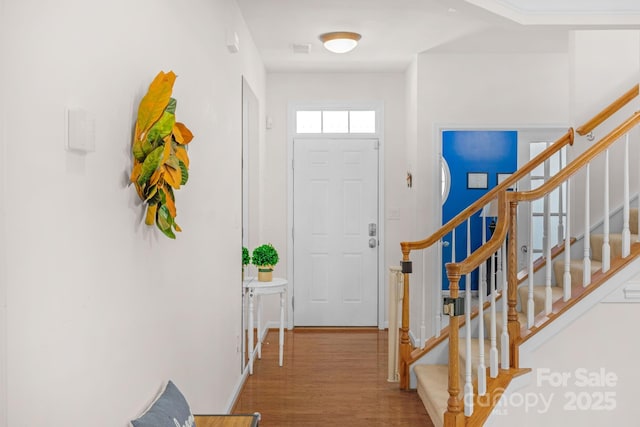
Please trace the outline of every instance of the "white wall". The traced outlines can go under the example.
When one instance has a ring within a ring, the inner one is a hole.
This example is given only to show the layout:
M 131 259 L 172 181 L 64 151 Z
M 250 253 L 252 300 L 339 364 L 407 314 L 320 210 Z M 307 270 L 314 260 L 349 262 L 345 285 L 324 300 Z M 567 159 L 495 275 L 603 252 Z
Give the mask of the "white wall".
M 439 189 L 439 177 L 428 175 L 438 168 L 434 154 L 439 151 L 437 133 L 439 127 L 486 127 L 580 125 L 637 82 L 639 57 L 638 31 L 581 31 L 573 33 L 568 54 L 525 55 L 421 54 L 418 60 L 418 156 L 420 160 L 419 184 L 428 189 L 417 193 L 425 197 L 418 199 L 418 218 L 433 218 L 432 222 L 418 223 L 424 230 L 419 237 L 425 237 L 438 228 L 439 208 L 431 203 Z M 621 318 L 629 325 L 637 323 L 637 305 L 600 304 L 530 355 L 535 367 L 532 384 L 514 393 L 525 399 L 541 393 L 548 399 L 551 394 L 555 395 L 552 406 L 546 414 L 536 412 L 542 407 L 517 407 L 518 399 L 502 415 L 496 411 L 492 417 L 493 425 L 553 426 L 574 425 L 594 426 L 619 421 L 631 423 L 637 413 L 632 397 L 640 375 L 636 366 L 637 355 L 640 348 L 619 323 Z M 569 397 L 564 393 L 597 393 L 601 391 L 615 391 L 617 411 L 565 411 L 563 407 Z M 575 373 L 577 368 L 584 368 L 589 373 L 599 372 L 601 368 L 617 374 L 619 379 L 614 387 L 577 387 Z M 566 388 L 548 387 L 543 379 L 540 387 L 535 383 L 539 369 L 548 369 L 552 372 L 568 372 L 574 375 Z M 573 158 L 591 144 L 579 136 L 569 158 Z M 612 168 L 619 167 L 621 160 L 620 151 L 613 150 L 611 162 Z M 602 190 L 597 188 L 590 193 L 596 198 L 596 211 L 600 212 Z M 419 313 L 412 312 L 412 331 L 419 328 Z M 577 189 L 574 200 L 578 207 L 572 211 L 579 214 L 582 195 Z M 606 125 L 595 136 L 600 139 L 611 127 Z M 632 189 L 637 187 L 637 174 L 632 171 Z M 626 112 L 638 110 L 635 102 Z M 617 192 L 611 206 L 617 205 Z M 613 184 L 614 189 L 620 189 L 622 185 Z M 600 177 L 594 183 L 602 183 Z
M 385 220 L 385 273 L 389 265 L 398 265 L 401 255 L 399 243 L 406 235 L 404 218 L 411 214 L 404 204 L 408 190 L 405 183 L 406 171 L 404 73 L 333 74 L 297 73 L 268 73 L 267 78 L 267 102 L 266 115 L 272 118 L 273 127 L 267 131 L 265 148 L 261 153 L 261 172 L 262 176 L 261 199 L 262 221 L 260 231 L 260 241 L 273 243 L 279 250 L 281 260 L 275 269 L 274 275 L 287 276 L 287 242 L 290 226 L 287 222 L 287 129 L 287 114 L 289 102 L 350 101 L 356 102 L 384 101 L 385 201 L 387 212 L 389 208 L 400 208 L 400 220 Z M 278 319 L 277 300 L 265 301 L 265 321 L 274 321 Z M 387 279 L 386 275 L 379 280 L 386 289 Z
M 531 354 L 529 367 L 534 369 L 527 379 L 530 384 L 509 393 L 492 415 L 488 426 L 555 426 L 578 425 L 588 427 L 607 425 L 635 425 L 637 421 L 637 385 L 640 380 L 640 372 L 637 363 L 640 352 L 640 342 L 630 333 L 626 325 L 637 325 L 640 320 L 640 312 L 637 304 L 616 304 L 600 303 L 567 327 Z M 566 381 L 559 380 L 563 374 Z
M 597 426 L 607 424 L 633 425 L 637 417 L 636 387 L 640 379 L 637 363 L 640 346 L 625 325 L 636 325 L 640 318 L 637 304 L 622 304 L 600 303 L 591 309 L 538 348 L 526 355 L 526 366 L 534 369 L 525 387 L 511 391 L 501 407 L 493 413 L 488 425 L 556 426 L 571 425 Z M 640 32 L 636 30 L 618 31 L 576 31 L 572 33 L 570 46 L 571 120 L 577 128 L 637 83 L 640 70 Z M 638 109 L 639 102 L 636 100 L 594 131 L 594 142 L 577 135 L 573 148 L 569 152 L 571 160 L 598 141 L 623 120 Z M 598 158 L 591 166 L 591 225 L 603 218 L 603 158 Z M 611 149 L 610 162 L 612 173 L 610 204 L 613 209 L 622 203 L 621 167 L 625 155 L 619 143 Z M 584 174 L 578 173 L 572 183 L 572 197 L 576 207 L 572 212 L 572 235 L 580 234 L 584 226 Z M 638 131 L 632 134 L 630 159 L 637 159 Z M 631 193 L 637 191 L 637 168 L 631 166 Z M 638 277 L 628 283 L 637 285 Z M 581 381 L 586 375 L 592 382 Z M 559 381 L 561 375 L 565 376 L 566 382 Z
M 640 75 L 640 30 L 585 31 L 573 31 L 570 38 L 571 110 L 571 118 L 573 125 L 577 128 L 591 118 L 637 83 Z M 636 99 L 609 120 L 594 130 L 595 139 L 591 141 L 577 134 L 574 146 L 569 152 L 569 159 L 574 158 L 598 141 L 640 107 L 640 100 Z M 593 162 L 591 169 L 591 224 L 603 218 L 603 178 L 604 164 L 602 156 Z M 611 183 L 610 205 L 617 208 L 622 202 L 622 187 L 621 174 L 615 174 Z M 572 187 L 572 196 L 574 200 L 580 201 L 584 200 L 585 177 L 584 173 L 577 174 Z M 610 155 L 610 167 L 620 169 L 624 156 L 623 146 L 619 143 L 612 148 Z M 584 220 L 583 209 L 574 209 L 572 213 L 572 222 L 577 230 L 584 230 Z M 637 192 L 638 178 L 637 168 L 632 167 L 630 171 L 631 193 Z M 630 158 L 638 158 L 638 131 L 633 133 Z
M 194 412 L 225 412 L 241 376 L 241 357 L 236 347 L 241 315 L 240 268 L 228 268 L 238 264 L 241 244 L 241 73 L 245 73 L 260 99 L 264 100 L 264 68 L 234 0 L 172 2 L 167 0 L 88 2 L 80 0 L 5 0 L 1 16 L 3 84 L 2 149 L 2 255 L 1 295 L 6 292 L 6 390 L 3 399 L 9 413 L 0 423 L 9 427 L 46 425 L 51 427 L 75 425 L 124 426 L 144 409 L 166 379 L 173 379 L 189 399 Z M 178 221 L 183 230 L 173 242 L 143 223 L 143 206 L 128 181 L 131 164 L 131 137 L 139 100 L 158 71 L 174 70 L 178 76 L 173 94 L 178 101 L 177 115 L 196 135 L 188 150 L 191 160 L 189 183 L 177 193 Z M 79 105 L 95 117 L 96 152 L 84 155 L 64 151 L 64 107 Z M 239 32 L 241 53 L 232 56 L 225 47 L 227 28 Z
M 566 53 L 530 54 L 437 54 L 423 53 L 418 56 L 418 97 L 417 118 L 418 128 L 416 188 L 417 199 L 417 240 L 428 237 L 441 226 L 441 207 L 433 201 L 439 200 L 440 182 L 439 155 L 441 151 L 439 131 L 446 128 L 512 129 L 522 127 L 540 127 L 569 126 L 569 59 Z M 440 268 L 434 261 L 425 266 L 425 278 L 440 274 Z M 411 330 L 417 331 L 421 322 L 420 313 L 411 312 Z M 426 293 L 425 305 L 432 308 L 434 300 L 430 293 Z M 413 254 L 414 270 L 421 268 L 419 255 Z M 427 313 L 427 331 L 431 332 L 433 313 Z M 433 286 L 434 282 L 430 281 L 425 286 Z
M 0 239 L 0 425 L 7 426 L 7 312 L 6 308 L 7 302 L 6 263 L 6 253 L 7 249 L 4 243 L 4 239 Z M 0 164 L 4 165 L 6 156 L 4 146 L 4 142 L 6 139 L 6 132 L 5 105 L 4 101 L 6 93 L 6 80 L 5 63 L 3 60 L 0 64 Z M 5 0 L 0 0 L 0 57 L 5 58 L 6 47 L 8 40 L 5 23 L 3 18 L 6 14 L 5 9 Z M 6 236 L 5 206 L 4 203 L 0 209 L 0 236 Z M 5 174 L 3 170 L 0 174 L 0 198 L 4 199 L 5 193 Z
M 419 145 L 418 137 L 419 119 L 418 115 L 419 101 L 419 80 L 418 55 L 415 56 L 407 69 L 405 79 L 406 83 L 405 90 L 407 138 L 406 163 L 413 176 L 413 189 L 405 202 L 410 209 L 410 215 L 406 217 L 408 233 L 403 236 L 403 241 L 414 241 L 425 237 L 419 224 L 425 220 L 418 217 L 416 208 L 419 194 L 423 192 L 425 179 L 421 179 L 421 171 L 418 159 Z M 410 311 L 412 315 L 410 322 L 413 327 L 410 332 L 416 346 L 421 346 L 426 336 L 431 336 L 431 318 L 426 319 L 426 307 L 423 301 L 428 301 L 425 294 L 427 290 L 423 283 L 423 272 L 421 258 L 417 263 L 413 257 L 414 262 L 413 271 L 409 278 L 409 285 Z

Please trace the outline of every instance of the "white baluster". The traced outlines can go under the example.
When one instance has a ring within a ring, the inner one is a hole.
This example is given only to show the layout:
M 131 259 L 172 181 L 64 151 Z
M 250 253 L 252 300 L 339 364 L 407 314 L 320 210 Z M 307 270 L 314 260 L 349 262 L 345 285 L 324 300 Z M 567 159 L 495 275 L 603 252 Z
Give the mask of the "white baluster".
M 590 248 L 590 162 L 586 166 L 585 195 L 584 197 L 585 201 L 584 235 L 583 270 L 583 286 L 585 287 L 591 283 L 591 271 Z
M 443 293 L 442 289 L 439 289 L 438 310 L 438 314 L 436 318 L 436 336 L 439 337 L 441 333 L 442 323 L 442 306 L 441 302 L 443 301 Z M 451 233 L 451 262 L 455 264 L 456 256 L 456 229 L 454 228 Z
M 491 269 L 489 282 L 491 287 L 490 321 L 490 378 L 496 378 L 498 374 L 498 357 L 497 342 L 496 300 L 497 295 L 496 282 L 496 259 L 495 254 L 491 254 L 491 258 L 490 265 Z
M 479 282 L 478 301 L 478 323 L 479 359 L 479 364 L 477 369 L 478 381 L 478 394 L 483 397 L 486 393 L 486 371 L 484 345 L 485 341 L 483 308 L 484 304 L 484 297 L 486 294 L 487 285 L 486 276 L 486 261 L 479 265 L 479 273 L 480 277 Z M 484 215 L 481 216 L 482 226 L 482 244 L 486 244 L 486 219 Z
M 465 320 L 465 342 L 466 346 L 465 369 L 464 402 L 464 410 L 465 416 L 471 416 L 473 413 L 473 394 L 472 371 L 472 356 L 471 317 L 471 275 L 467 274 L 465 277 Z M 471 253 L 471 226 L 470 228 L 471 217 L 466 220 L 467 226 L 467 233 L 466 237 L 467 247 L 467 259 Z
M 550 204 L 550 196 L 548 193 L 544 198 L 544 212 L 543 251 L 545 259 L 545 306 L 544 310 L 546 315 L 550 314 L 552 310 L 552 292 L 551 288 L 552 272 L 551 245 L 551 227 Z M 550 166 L 548 160 L 545 164 L 545 182 L 550 178 Z
M 501 364 L 503 369 L 508 369 L 509 365 L 509 345 L 508 322 L 508 307 L 506 267 L 507 267 L 506 252 L 506 240 L 501 249 L 499 257 L 502 271 L 501 277 L 502 289 L 502 297 L 503 323 L 501 339 Z
M 564 264 L 563 287 L 563 297 L 564 301 L 568 301 L 571 297 L 571 284 L 570 261 L 571 263 L 570 254 L 570 231 L 571 219 L 570 212 L 571 208 L 570 191 L 570 183 L 571 177 L 566 182 L 566 195 L 567 201 L 566 218 L 567 216 L 566 224 L 567 224 L 566 228 L 564 246 Z
M 451 262 L 454 263 L 456 262 L 456 229 L 455 227 L 452 231 L 452 242 L 451 246 L 452 246 L 451 258 Z
M 534 235 L 533 230 L 534 226 L 533 221 L 533 203 L 530 203 L 529 233 L 528 268 L 528 287 L 527 310 L 527 325 L 528 329 L 533 327 L 535 314 L 534 301 L 534 260 L 533 241 Z
M 564 236 L 563 213 L 564 208 L 563 197 L 563 185 L 558 186 L 558 208 L 559 206 L 558 219 L 559 219 L 557 232 L 558 240 L 557 239 L 558 244 L 561 242 Z M 563 163 L 563 158 L 562 156 L 563 150 L 558 151 L 559 161 L 559 168 L 562 169 Z
M 604 235 L 602 247 L 602 271 L 607 272 L 610 268 L 610 260 L 611 256 L 610 245 L 610 229 L 609 206 L 609 150 L 607 149 L 605 153 L 604 189 L 604 222 L 603 226 L 604 230 Z
M 625 136 L 625 144 L 624 177 L 623 190 L 624 194 L 623 218 L 622 241 L 622 257 L 625 258 L 629 256 L 630 252 L 630 244 L 631 236 L 629 223 L 630 221 L 630 207 L 629 184 L 629 135 L 628 132 Z
M 435 315 L 435 320 L 434 325 L 435 331 L 435 337 L 439 337 L 441 335 L 442 325 L 442 314 L 443 290 L 442 290 L 444 279 L 441 274 L 441 279 L 439 285 L 436 281 L 435 298 L 435 305 L 434 309 Z M 443 247 L 445 247 L 447 243 L 441 239 L 439 243 L 439 251 L 437 255 L 438 261 L 438 265 L 443 265 Z M 427 280 L 427 276 L 423 272 L 423 280 Z M 423 263 L 423 267 L 424 265 L 427 263 Z
M 432 281 L 427 279 L 426 271 L 427 255 L 427 251 L 423 249 L 422 254 L 422 284 L 421 315 L 420 338 L 423 349 L 424 348 L 427 340 L 426 321 L 427 312 L 426 307 L 427 295 L 429 287 L 428 283 L 432 283 Z

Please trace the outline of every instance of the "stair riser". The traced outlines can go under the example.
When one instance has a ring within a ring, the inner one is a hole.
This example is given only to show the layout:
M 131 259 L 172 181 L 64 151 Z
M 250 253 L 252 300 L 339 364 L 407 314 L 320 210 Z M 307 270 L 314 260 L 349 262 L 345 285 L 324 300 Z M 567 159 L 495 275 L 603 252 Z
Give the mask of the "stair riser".
M 610 254 L 611 260 L 623 257 L 622 256 L 622 234 L 610 234 L 609 238 Z M 602 261 L 602 252 L 604 239 L 604 235 L 600 234 L 595 234 L 590 237 L 592 259 L 595 260 Z M 631 243 L 635 242 L 638 238 L 638 234 L 632 234 L 630 239 Z
M 544 286 L 534 286 L 534 293 L 533 297 L 534 305 L 534 316 L 545 311 L 546 291 Z M 528 294 L 529 290 L 527 285 L 519 287 L 518 292 L 523 313 L 528 314 Z M 562 288 L 555 286 L 551 286 L 552 296 L 552 303 L 563 297 Z
M 584 269 L 583 264 L 583 260 L 571 260 L 570 268 L 571 282 L 571 286 L 582 286 L 583 282 L 583 273 Z M 557 286 L 562 288 L 564 281 L 564 260 L 559 260 L 554 262 L 554 270 Z M 591 261 L 591 270 L 592 274 L 602 269 L 600 261 Z

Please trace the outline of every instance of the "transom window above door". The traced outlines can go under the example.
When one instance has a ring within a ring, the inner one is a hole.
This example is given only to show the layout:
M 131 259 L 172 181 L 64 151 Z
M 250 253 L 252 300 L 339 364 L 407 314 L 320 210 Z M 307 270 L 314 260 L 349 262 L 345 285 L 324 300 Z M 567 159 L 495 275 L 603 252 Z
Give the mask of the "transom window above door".
M 296 113 L 296 133 L 301 134 L 376 134 L 376 111 L 372 110 L 298 110 Z

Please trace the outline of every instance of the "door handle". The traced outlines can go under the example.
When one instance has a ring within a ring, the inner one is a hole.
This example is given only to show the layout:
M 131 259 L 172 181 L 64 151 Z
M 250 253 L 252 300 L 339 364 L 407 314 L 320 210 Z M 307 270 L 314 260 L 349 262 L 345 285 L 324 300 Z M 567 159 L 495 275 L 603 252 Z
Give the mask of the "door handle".
M 443 240 L 442 242 L 442 246 L 444 247 L 448 247 L 450 245 L 449 241 L 447 241 Z
M 370 238 L 369 241 L 369 247 L 371 248 L 375 248 L 377 245 L 377 239 L 373 238 Z

